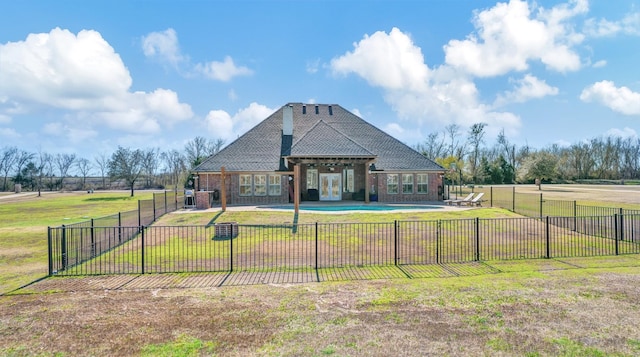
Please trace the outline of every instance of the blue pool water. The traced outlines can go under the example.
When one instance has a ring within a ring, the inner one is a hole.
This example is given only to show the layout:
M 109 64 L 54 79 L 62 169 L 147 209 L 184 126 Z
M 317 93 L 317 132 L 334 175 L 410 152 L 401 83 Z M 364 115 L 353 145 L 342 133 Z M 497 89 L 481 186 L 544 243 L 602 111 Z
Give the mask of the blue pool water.
M 406 210 L 419 210 L 442 209 L 442 207 L 425 205 L 316 205 L 305 206 L 300 206 L 300 210 L 313 211 L 329 212 L 352 211 L 383 211 Z M 260 208 L 283 209 L 292 210 L 295 208 L 291 205 L 282 205 L 280 206 L 264 206 Z

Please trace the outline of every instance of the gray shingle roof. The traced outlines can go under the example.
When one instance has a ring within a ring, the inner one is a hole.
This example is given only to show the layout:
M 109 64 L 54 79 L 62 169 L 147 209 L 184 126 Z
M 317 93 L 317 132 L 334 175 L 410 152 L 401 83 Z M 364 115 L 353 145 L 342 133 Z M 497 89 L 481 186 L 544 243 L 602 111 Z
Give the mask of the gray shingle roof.
M 386 133 L 338 105 L 307 105 L 299 103 L 291 103 L 293 110 L 293 132 L 291 152 L 292 157 L 324 156 L 329 157 L 347 156 L 366 157 L 376 157 L 376 168 L 382 170 L 397 170 L 444 171 L 442 167 Z M 223 166 L 226 171 L 275 171 L 279 169 L 281 154 L 286 153 L 281 146 L 287 141 L 282 140 L 282 123 L 283 109 L 281 108 L 216 154 L 206 159 L 195 171 L 202 172 L 219 172 Z

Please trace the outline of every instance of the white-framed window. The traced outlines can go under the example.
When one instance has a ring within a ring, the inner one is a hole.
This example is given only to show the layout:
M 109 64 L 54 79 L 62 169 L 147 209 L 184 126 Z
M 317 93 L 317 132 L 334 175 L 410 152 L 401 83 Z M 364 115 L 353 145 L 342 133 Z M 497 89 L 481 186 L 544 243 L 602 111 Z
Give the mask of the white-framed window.
M 252 195 L 252 176 L 250 175 L 240 175 L 239 178 L 240 182 L 239 183 L 239 195 L 242 196 L 248 196 Z
M 266 196 L 267 192 L 267 175 L 254 175 L 254 195 L 257 196 Z
M 318 189 L 318 171 L 319 170 L 310 168 L 308 169 L 307 170 L 307 178 L 306 176 L 307 184 L 307 189 Z
M 346 192 L 354 192 L 354 169 L 347 169 L 343 170 L 343 191 Z
M 427 194 L 428 192 L 428 174 L 417 174 L 417 193 L 420 194 Z
M 403 194 L 412 194 L 413 192 L 414 181 L 413 174 L 402 174 L 402 190 Z
M 397 194 L 398 192 L 398 174 L 387 174 L 387 193 L 390 194 Z
M 269 195 L 272 196 L 277 196 L 281 195 L 281 176 L 279 175 L 269 175 Z

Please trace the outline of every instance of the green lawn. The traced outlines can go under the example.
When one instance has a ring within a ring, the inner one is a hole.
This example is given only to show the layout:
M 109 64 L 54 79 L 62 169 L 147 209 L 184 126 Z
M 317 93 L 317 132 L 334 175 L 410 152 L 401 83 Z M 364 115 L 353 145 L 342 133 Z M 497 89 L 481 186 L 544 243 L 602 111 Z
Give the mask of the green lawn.
M 47 227 L 73 223 L 114 214 L 120 211 L 137 210 L 139 199 L 145 200 L 152 198 L 152 191 L 137 191 L 134 197 L 130 197 L 128 191 L 113 193 L 99 193 L 89 194 L 85 192 L 65 193 L 47 193 L 40 197 L 32 196 L 16 202 L 0 201 L 0 293 L 5 293 L 47 275 Z

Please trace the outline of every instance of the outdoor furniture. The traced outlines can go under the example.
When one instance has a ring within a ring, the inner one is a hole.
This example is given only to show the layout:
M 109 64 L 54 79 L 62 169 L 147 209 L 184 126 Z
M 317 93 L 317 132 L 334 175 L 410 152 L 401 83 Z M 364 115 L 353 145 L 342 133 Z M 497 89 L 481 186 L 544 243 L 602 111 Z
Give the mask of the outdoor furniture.
M 455 204 L 460 205 L 461 203 L 470 201 L 474 195 L 474 193 L 470 193 L 469 195 L 462 199 L 451 199 L 443 201 L 448 205 L 452 205 Z
M 462 204 L 470 206 L 481 206 L 481 203 L 485 201 L 481 199 L 484 195 L 484 192 L 482 192 L 472 199 L 468 201 L 463 202 L 459 203 Z

